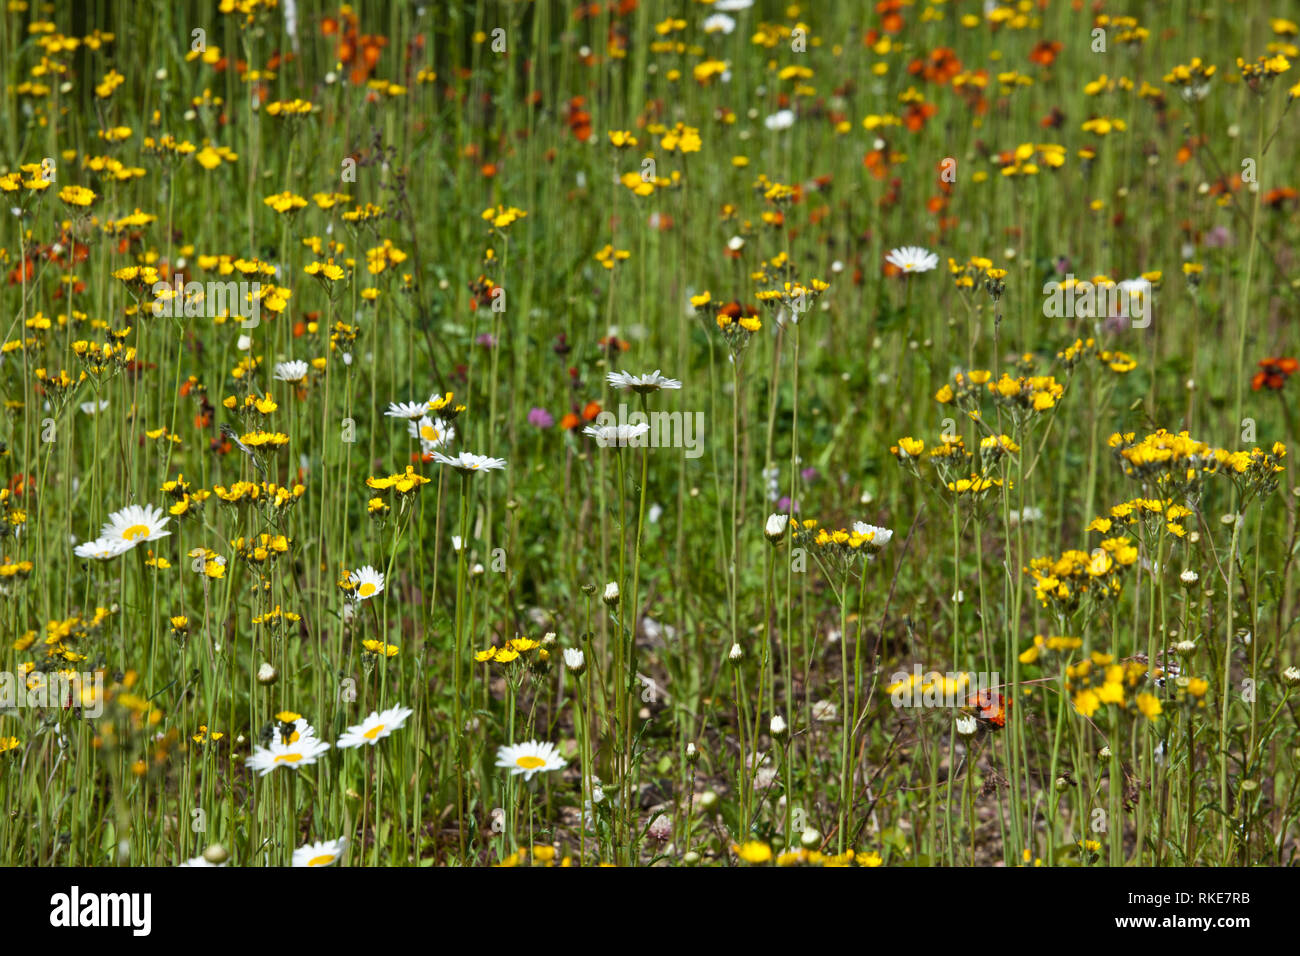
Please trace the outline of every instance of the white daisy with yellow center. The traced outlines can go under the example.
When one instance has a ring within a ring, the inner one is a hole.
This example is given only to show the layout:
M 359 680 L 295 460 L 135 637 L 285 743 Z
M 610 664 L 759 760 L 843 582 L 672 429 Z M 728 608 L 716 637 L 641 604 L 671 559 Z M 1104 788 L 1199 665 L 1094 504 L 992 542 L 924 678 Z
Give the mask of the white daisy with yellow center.
M 560 757 L 554 744 L 549 742 L 528 741 L 522 743 L 498 747 L 496 767 L 509 768 L 511 775 L 523 774 L 526 781 L 530 780 L 534 774 L 562 769 L 566 765 L 566 761 Z
M 435 461 L 452 467 L 463 473 L 483 471 L 503 470 L 506 466 L 505 460 L 463 451 L 453 457 L 447 456 L 435 451 L 433 457 Z
M 245 765 L 250 769 L 258 772 L 262 777 L 281 767 L 296 769 L 314 764 L 319 757 L 329 749 L 330 744 L 309 735 L 300 735 L 296 741 L 285 743 L 278 735 L 272 741 L 269 747 L 256 746 L 253 753 L 247 758 Z
M 161 509 L 151 505 L 129 505 L 125 509 L 110 514 L 108 520 L 101 529 L 99 541 L 116 546 L 123 552 L 130 550 L 143 542 L 156 540 L 171 534 L 164 527 L 170 519 L 166 517 Z
M 377 742 L 403 726 L 406 719 L 413 713 L 412 709 L 399 705 L 381 713 L 373 711 L 362 723 L 348 728 L 338 739 L 337 746 L 341 749 L 358 748 L 365 745 L 375 746 Z
M 107 560 L 119 556 L 130 548 L 124 547 L 121 542 L 97 539 L 77 545 L 74 549 L 74 553 L 77 557 L 101 560 Z
M 391 402 L 385 414 L 388 417 L 403 418 L 413 422 L 418 420 L 425 414 L 427 407 L 426 403 L 412 402 L 405 402 L 399 403 Z
M 321 867 L 335 865 L 341 858 L 346 845 L 346 836 L 335 840 L 325 841 L 319 841 L 307 844 L 294 851 L 292 862 L 292 867 Z
M 892 249 L 886 257 L 886 261 L 906 274 L 926 272 L 934 269 L 938 263 L 938 256 L 932 252 L 921 247 L 909 246 Z
M 371 566 L 367 565 L 354 572 L 351 576 L 351 580 L 355 587 L 353 592 L 359 600 L 366 600 L 373 597 L 383 591 L 385 586 L 384 575 Z
M 454 438 L 454 428 L 440 418 L 433 418 L 427 415 L 420 418 L 418 422 L 411 422 L 408 426 L 409 435 L 420 440 L 422 453 L 429 456 L 433 451 L 444 446 Z

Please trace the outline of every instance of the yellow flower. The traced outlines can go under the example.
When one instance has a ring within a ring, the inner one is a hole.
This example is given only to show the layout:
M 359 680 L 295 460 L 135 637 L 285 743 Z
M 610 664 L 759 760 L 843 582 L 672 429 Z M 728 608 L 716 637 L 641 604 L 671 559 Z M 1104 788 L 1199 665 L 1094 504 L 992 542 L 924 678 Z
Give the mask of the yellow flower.
M 1147 719 L 1154 721 L 1162 712 L 1160 701 L 1155 695 L 1148 693 L 1142 693 L 1137 696 L 1136 702 L 1139 710 Z
M 266 197 L 264 200 L 264 204 L 281 214 L 293 212 L 305 207 L 307 203 L 306 199 L 288 191 Z
M 82 207 L 87 207 L 95 201 L 97 194 L 88 188 L 77 186 L 67 186 L 60 191 L 59 198 L 67 204 Z
M 1073 703 L 1077 711 L 1085 717 L 1091 717 L 1099 707 L 1101 703 L 1101 699 L 1095 691 L 1089 688 L 1082 690 L 1075 695 Z
M 766 863 L 772 859 L 772 851 L 768 844 L 758 841 L 749 841 L 742 845 L 733 845 L 733 850 L 743 861 L 753 864 Z

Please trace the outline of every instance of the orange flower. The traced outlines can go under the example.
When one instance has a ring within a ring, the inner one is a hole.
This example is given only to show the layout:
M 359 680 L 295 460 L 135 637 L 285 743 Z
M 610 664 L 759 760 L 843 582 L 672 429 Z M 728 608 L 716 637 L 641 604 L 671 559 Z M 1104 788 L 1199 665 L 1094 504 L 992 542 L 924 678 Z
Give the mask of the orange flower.
M 592 130 L 590 114 L 584 110 L 585 98 L 581 96 L 575 96 L 568 102 L 566 122 L 575 138 L 582 142 L 586 142 L 590 139 Z
M 1280 208 L 1284 202 L 1296 199 L 1298 194 L 1296 189 L 1289 187 L 1280 187 L 1269 191 L 1265 196 L 1263 201 L 1266 206 L 1273 208 Z
M 1270 357 L 1259 361 L 1258 365 L 1261 370 L 1252 378 L 1252 389 L 1256 391 L 1266 387 L 1272 390 L 1279 390 L 1283 388 L 1288 378 L 1300 368 L 1300 361 L 1292 357 Z
M 1043 40 L 1038 42 L 1030 54 L 1030 60 L 1045 67 L 1050 67 L 1063 46 L 1060 42 Z
M 903 118 L 904 124 L 909 131 L 916 132 L 922 129 L 927 121 L 937 113 L 937 107 L 930 103 L 913 103 L 908 106 Z

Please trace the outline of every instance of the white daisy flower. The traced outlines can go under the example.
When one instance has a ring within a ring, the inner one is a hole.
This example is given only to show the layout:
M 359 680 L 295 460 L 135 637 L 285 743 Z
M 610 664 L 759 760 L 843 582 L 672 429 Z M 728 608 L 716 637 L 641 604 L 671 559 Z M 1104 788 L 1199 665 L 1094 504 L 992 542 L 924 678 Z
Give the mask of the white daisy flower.
M 485 456 L 462 451 L 454 457 L 450 457 L 435 451 L 433 455 L 435 461 L 442 464 L 448 465 L 464 473 L 479 471 L 503 470 L 506 466 L 506 460 Z
M 385 413 L 386 417 L 402 418 L 412 421 L 417 421 L 425 415 L 428 409 L 427 403 L 411 402 L 391 403 Z
M 420 439 L 423 454 L 428 454 L 448 444 L 455 436 L 454 428 L 439 418 L 434 418 L 424 415 L 417 422 L 413 421 L 408 425 L 408 432 L 411 437 Z
M 339 738 L 336 745 L 341 749 L 358 748 L 368 744 L 373 746 L 381 739 L 388 736 L 394 731 L 402 727 L 406 719 L 413 713 L 412 709 L 399 705 L 380 713 L 372 711 L 368 718 L 360 724 L 350 727 Z
M 886 256 L 886 261 L 898 268 L 905 273 L 916 273 L 930 271 L 938 265 L 938 255 L 920 247 L 907 246 L 894 249 Z
M 1044 515 L 1043 510 L 1038 507 L 1028 506 L 1022 509 L 1014 510 L 1010 511 L 1008 515 L 1009 523 L 1013 525 L 1025 524 L 1042 520 Z
M 1143 277 L 1121 280 L 1116 286 L 1124 298 L 1125 303 L 1133 299 L 1140 299 L 1150 294 L 1152 290 L 1152 283 Z
M 109 541 L 101 538 L 77 545 L 74 549 L 74 553 L 77 557 L 89 559 L 106 560 L 119 556 L 129 549 L 117 541 Z
M 335 864 L 341 857 L 347 841 L 345 836 L 335 840 L 314 842 L 307 844 L 295 850 L 292 859 L 292 867 L 323 867 Z
M 200 855 L 177 865 L 180 867 L 225 867 L 226 863 L 224 861 L 220 863 L 213 863 L 207 860 L 204 856 Z
M 277 739 L 286 744 L 296 744 L 305 738 L 313 738 L 317 736 L 315 728 L 304 718 L 299 717 L 293 721 L 287 739 L 277 730 Z
M 306 380 L 310 370 L 309 364 L 301 360 L 293 360 L 279 363 L 275 366 L 274 373 L 275 380 L 281 381 L 293 384 L 300 384 Z
M 583 433 L 594 438 L 600 447 L 624 447 L 630 444 L 638 448 L 644 443 L 637 441 L 651 430 L 646 422 L 634 424 L 604 425 L 589 425 L 583 428 Z
M 956 733 L 966 736 L 974 734 L 977 729 L 977 722 L 975 717 L 969 715 L 956 718 Z
M 711 16 L 705 19 L 702 26 L 705 33 L 709 33 L 720 32 L 725 35 L 732 34 L 736 24 L 735 18 L 719 13 Z
M 766 520 L 764 532 L 766 537 L 771 541 L 776 541 L 780 540 L 785 536 L 789 521 L 789 514 L 784 514 L 774 513 L 769 515 Z
M 559 756 L 554 743 L 546 742 L 528 741 L 520 744 L 502 746 L 498 748 L 496 766 L 510 769 L 512 775 L 523 774 L 526 782 L 530 780 L 535 773 L 558 770 L 566 766 L 566 761 Z
M 793 110 L 785 109 L 772 114 L 765 118 L 764 124 L 767 129 L 773 131 L 780 131 L 788 129 L 794 124 L 795 116 Z
M 742 11 L 749 8 L 753 5 L 753 0 L 717 0 L 713 8 L 714 10 L 729 13 Z
M 641 375 L 633 375 L 625 371 L 607 373 L 607 379 L 609 386 L 617 388 L 629 388 L 641 394 L 657 391 L 663 389 L 681 389 L 682 382 L 662 376 L 659 369 L 653 372 Z
M 384 575 L 371 566 L 366 565 L 351 574 L 350 579 L 355 586 L 354 592 L 359 600 L 366 600 L 383 591 L 385 586 Z
M 858 521 L 854 523 L 853 530 L 857 533 L 864 535 L 871 535 L 870 545 L 874 548 L 882 548 L 889 544 L 893 534 L 893 530 Z
M 106 410 L 109 405 L 109 401 L 105 399 L 97 402 L 94 401 L 81 403 L 79 407 L 84 414 L 93 415 L 100 411 Z
M 151 505 L 129 505 L 124 509 L 110 514 L 108 520 L 101 529 L 100 537 L 103 541 L 120 543 L 123 551 L 130 550 L 143 541 L 153 541 L 171 534 L 162 528 L 170 519 L 164 515 L 161 509 Z
M 270 747 L 255 746 L 253 753 L 245 760 L 245 766 L 264 777 L 280 766 L 296 769 L 313 764 L 323 754 L 330 748 L 330 744 L 310 735 L 301 735 L 298 740 L 292 743 L 286 743 L 277 736 L 272 741 Z

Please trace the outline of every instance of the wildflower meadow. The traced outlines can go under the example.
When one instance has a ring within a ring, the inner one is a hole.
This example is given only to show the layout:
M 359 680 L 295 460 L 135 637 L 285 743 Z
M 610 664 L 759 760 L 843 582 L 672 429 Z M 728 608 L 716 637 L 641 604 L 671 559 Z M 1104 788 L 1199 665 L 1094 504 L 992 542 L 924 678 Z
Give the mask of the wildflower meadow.
M 401 866 L 1293 867 L 1300 851 L 1300 476 L 1300 217 L 1300 9 L 1290 2 L 578 0 L 203 0 L 3 0 L 0 45 L 0 865 L 15 867 Z

